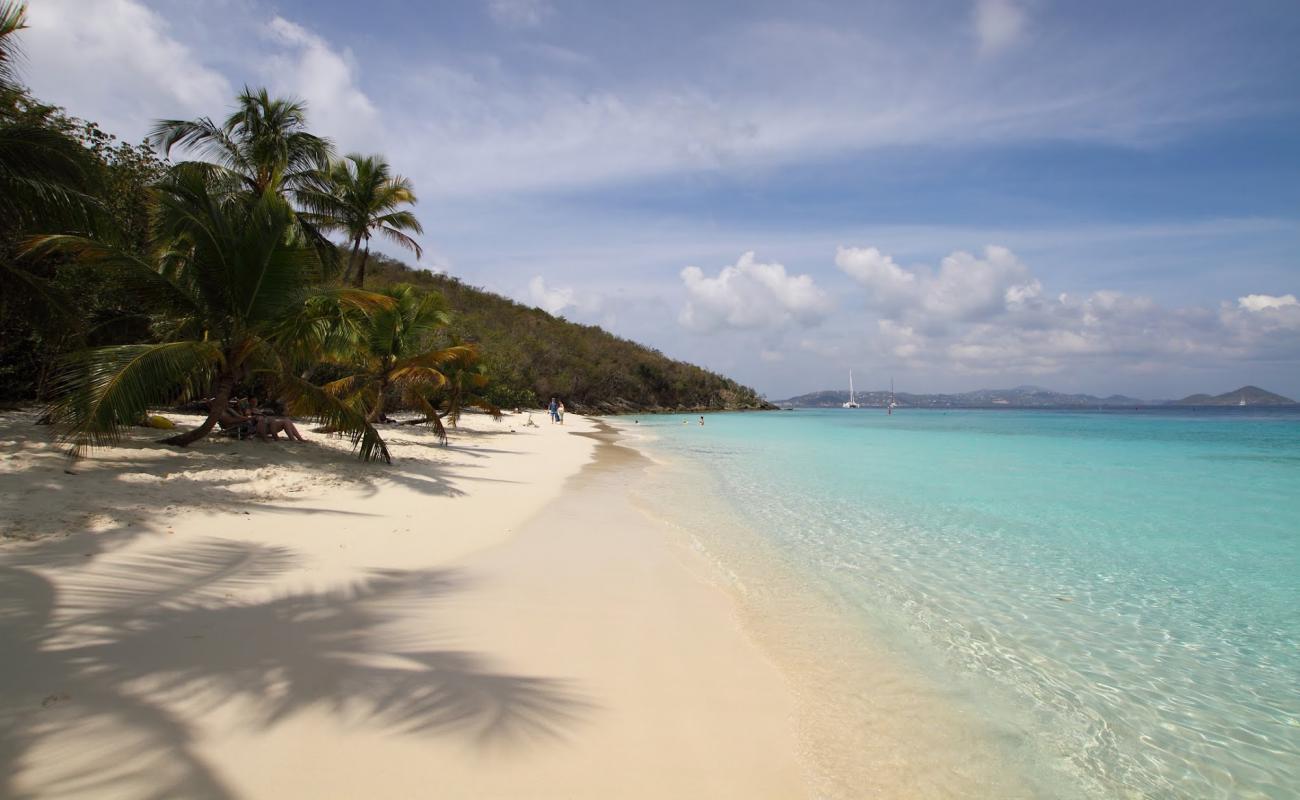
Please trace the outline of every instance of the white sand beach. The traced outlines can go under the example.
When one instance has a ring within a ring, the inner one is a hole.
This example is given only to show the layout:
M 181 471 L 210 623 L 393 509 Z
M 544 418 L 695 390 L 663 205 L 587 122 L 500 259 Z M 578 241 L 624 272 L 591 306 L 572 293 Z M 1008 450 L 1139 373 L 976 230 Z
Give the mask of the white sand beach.
M 646 465 L 634 450 L 598 441 L 597 424 L 571 413 L 561 428 L 544 416 L 467 417 L 445 449 L 423 428 L 386 427 L 393 465 L 362 465 L 348 454 L 347 442 L 308 433 L 305 444 L 211 439 L 183 451 L 151 443 L 158 432 L 136 429 L 118 446 L 95 451 L 68 475 L 66 460 L 30 412 L 0 416 L 0 641 L 0 797 L 797 797 L 809 794 L 797 753 L 794 696 L 782 676 L 741 629 L 729 596 L 700 576 L 709 567 L 627 499 L 625 488 Z

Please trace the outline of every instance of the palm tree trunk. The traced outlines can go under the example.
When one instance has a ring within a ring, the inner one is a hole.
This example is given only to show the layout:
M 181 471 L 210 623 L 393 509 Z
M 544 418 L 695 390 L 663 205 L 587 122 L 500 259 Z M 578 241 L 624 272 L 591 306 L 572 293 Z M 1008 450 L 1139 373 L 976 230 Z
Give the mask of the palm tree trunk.
M 348 262 L 342 277 L 342 282 L 346 285 L 351 277 L 356 260 L 357 253 L 361 242 L 361 237 L 359 236 L 354 239 L 354 243 L 349 256 Z
M 368 258 L 368 242 L 361 257 L 356 276 L 355 288 L 363 288 L 365 276 L 365 269 Z
M 387 382 L 385 381 L 380 385 L 375 406 L 367 416 L 367 422 L 372 423 L 383 420 L 383 413 L 385 405 Z
M 223 374 L 218 381 L 216 393 L 209 405 L 209 413 L 207 419 L 196 429 L 161 440 L 161 443 L 184 447 L 204 437 L 211 431 L 226 408 L 229 402 L 234 387 L 235 379 L 233 374 Z

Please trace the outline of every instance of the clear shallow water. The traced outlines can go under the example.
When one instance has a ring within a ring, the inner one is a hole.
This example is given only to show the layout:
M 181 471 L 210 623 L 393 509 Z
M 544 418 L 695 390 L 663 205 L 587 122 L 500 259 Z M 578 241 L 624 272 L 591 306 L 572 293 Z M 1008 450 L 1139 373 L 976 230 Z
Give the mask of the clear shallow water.
M 1100 413 L 900 410 L 892 416 L 869 409 L 709 415 L 705 427 L 678 417 L 643 417 L 633 430 L 654 435 L 647 448 L 695 470 L 697 483 L 808 586 L 835 598 L 841 623 L 867 630 L 982 722 L 988 739 L 1009 739 L 993 749 L 1031 775 L 1017 791 L 1036 796 L 1300 797 L 1300 414 L 1290 412 Z M 707 548 L 710 531 L 696 530 Z

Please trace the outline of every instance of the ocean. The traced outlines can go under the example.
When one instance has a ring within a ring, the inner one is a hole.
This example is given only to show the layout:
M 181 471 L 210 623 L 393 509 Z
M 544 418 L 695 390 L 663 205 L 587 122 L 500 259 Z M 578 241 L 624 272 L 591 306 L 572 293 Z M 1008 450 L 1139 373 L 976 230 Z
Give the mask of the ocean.
M 618 425 L 660 463 L 635 491 L 644 509 L 673 524 L 738 596 L 746 625 L 790 676 L 803 706 L 806 752 L 824 796 L 929 796 L 1276 798 L 1300 796 L 1300 412 L 1234 409 L 1116 412 L 866 409 L 705 415 L 620 418 Z

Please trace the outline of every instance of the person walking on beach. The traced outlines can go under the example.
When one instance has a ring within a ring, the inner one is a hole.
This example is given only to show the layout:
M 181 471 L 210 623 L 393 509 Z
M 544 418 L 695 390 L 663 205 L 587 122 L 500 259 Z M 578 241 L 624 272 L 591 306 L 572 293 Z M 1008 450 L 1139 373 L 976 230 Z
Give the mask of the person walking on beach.
M 552 397 L 549 404 L 548 409 L 552 424 L 554 424 L 559 421 L 557 410 L 557 398 Z
M 562 401 L 559 401 L 557 408 L 557 416 L 559 424 L 564 425 L 564 417 L 565 409 L 564 405 Z

